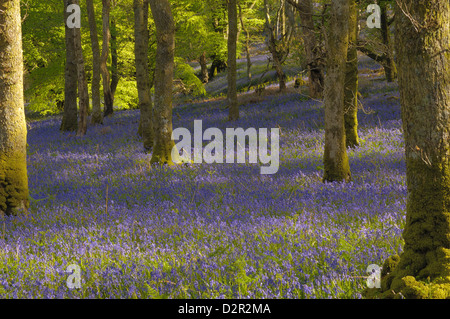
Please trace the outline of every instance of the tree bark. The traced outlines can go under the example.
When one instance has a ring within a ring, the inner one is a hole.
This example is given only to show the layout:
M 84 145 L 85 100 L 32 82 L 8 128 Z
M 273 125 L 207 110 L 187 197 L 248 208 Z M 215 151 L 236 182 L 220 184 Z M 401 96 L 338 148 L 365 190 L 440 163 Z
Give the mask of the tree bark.
M 240 4 L 238 4 L 239 12 L 239 17 L 242 30 L 245 32 L 245 48 L 247 65 L 247 69 L 248 87 L 250 90 L 252 80 L 252 76 L 251 69 L 252 64 L 250 52 L 250 34 L 244 23 L 242 9 Z M 255 5 L 256 1 L 255 1 L 252 6 Z
M 273 62 L 277 75 L 279 82 L 279 92 L 285 91 L 286 87 L 286 77 L 282 65 L 288 53 L 290 39 L 292 34 L 292 27 L 289 32 L 281 36 L 281 40 L 278 41 L 275 32 L 274 27 L 271 22 L 270 17 L 270 13 L 269 4 L 268 0 L 264 0 L 265 18 L 266 22 L 266 26 L 268 33 L 268 48 L 272 55 Z
M 107 63 L 109 52 L 109 46 L 111 37 L 110 30 L 110 6 L 111 8 L 110 0 L 102 0 L 103 7 L 102 10 L 102 29 L 103 39 L 101 59 L 101 71 L 103 83 L 104 107 L 104 115 L 105 117 L 113 114 L 113 98 L 110 85 L 110 75 L 107 67 Z
M 236 82 L 237 76 L 236 49 L 237 51 L 237 34 L 238 30 L 237 17 L 237 7 L 236 0 L 227 0 L 228 8 L 228 21 L 229 25 L 228 44 L 228 63 L 227 61 L 228 69 L 227 75 L 228 85 L 227 96 L 229 112 L 229 121 L 234 121 L 239 119 L 239 110 L 237 98 L 237 86 Z
M 85 68 L 81 40 L 81 30 L 78 28 L 73 28 L 72 31 L 74 34 L 74 48 L 76 60 L 77 68 L 78 97 L 79 105 L 79 114 L 77 136 L 84 136 L 87 131 L 87 121 L 89 105 L 89 95 L 87 81 L 85 72 Z M 74 4 L 79 5 L 79 0 L 74 0 Z
M 101 60 L 100 51 L 96 21 L 93 0 L 86 0 L 87 10 L 89 23 L 91 43 L 93 56 L 93 73 L 91 85 L 92 95 L 92 115 L 91 122 L 94 124 L 103 124 L 103 119 L 101 110 L 100 87 L 101 76 L 100 69 L 100 64 Z
M 153 146 L 153 125 L 152 112 L 153 108 L 150 90 L 151 90 L 148 63 L 148 49 L 149 45 L 148 22 L 148 0 L 134 0 L 133 4 L 135 20 L 135 53 L 136 75 L 139 102 L 141 135 L 143 138 L 143 145 L 145 150 L 151 150 Z
M 171 153 L 174 145 L 172 138 L 172 101 L 173 79 L 174 61 L 175 39 L 175 27 L 170 5 L 169 0 L 149 0 L 152 13 L 156 28 L 157 49 L 155 61 L 156 61 L 155 70 L 155 90 L 154 113 L 154 142 L 151 163 L 173 164 Z
M 111 85 L 110 83 L 111 88 L 111 92 L 113 104 L 114 104 L 115 93 L 120 79 L 118 67 L 118 52 L 117 48 L 118 44 L 117 43 L 117 32 L 116 21 L 114 17 L 111 17 Z
M 331 15 L 329 25 L 326 36 L 327 50 L 327 74 L 325 80 L 324 98 L 325 118 L 325 139 L 324 162 L 324 181 L 332 182 L 335 181 L 349 181 L 351 177 L 345 139 L 344 114 L 344 94 L 345 74 L 348 48 L 349 4 L 348 0 L 336 0 L 331 2 Z
M 75 52 L 74 34 L 72 29 L 68 27 L 66 21 L 70 14 L 65 11 L 69 5 L 75 2 L 72 0 L 64 0 L 64 12 L 65 34 L 66 57 L 65 72 L 65 95 L 63 116 L 60 129 L 63 131 L 77 131 L 78 125 L 78 120 L 77 116 L 78 112 L 77 107 L 77 66 Z
M 405 242 L 401 256 L 393 256 L 386 261 L 383 267 L 381 289 L 371 289 L 378 297 L 397 298 L 401 295 L 406 298 L 450 298 L 450 124 L 450 22 L 450 4 L 448 0 L 415 1 L 411 0 L 401 0 L 402 9 L 396 8 L 396 18 L 395 42 L 398 61 L 398 74 L 403 127 L 405 142 L 407 190 L 406 223 L 403 236 Z M 403 13 L 408 7 L 408 17 Z
M 393 48 L 392 44 L 387 15 L 387 1 L 380 1 L 381 15 L 381 31 L 383 42 L 385 46 L 386 52 L 386 58 L 382 64 L 384 68 L 387 82 L 393 82 L 397 77 L 397 71 L 394 59 Z
M 0 0 L 0 215 L 7 214 L 15 214 L 28 210 L 29 200 L 26 155 L 27 132 L 24 109 L 23 84 L 23 61 L 20 4 L 20 0 Z
M 357 112 L 358 114 L 358 67 L 357 44 L 358 22 L 358 16 L 356 2 L 355 0 L 350 0 L 349 32 L 349 44 L 347 56 L 346 73 L 344 95 L 344 114 L 345 126 L 346 146 L 349 148 L 353 148 L 359 146 L 358 125 Z
M 206 52 L 203 52 L 199 59 L 201 68 L 201 73 L 200 78 L 203 84 L 204 83 L 208 83 L 209 79 L 207 66 L 206 57 Z
M 311 0 L 306 0 L 295 2 L 295 0 L 287 0 L 287 2 L 297 8 L 300 16 L 302 27 L 302 36 L 305 48 L 306 55 L 306 59 L 309 81 L 309 94 L 311 98 L 317 99 L 321 99 L 323 95 L 324 85 L 324 68 L 323 64 L 322 51 L 318 44 L 317 33 L 314 23 L 313 16 L 313 8 Z

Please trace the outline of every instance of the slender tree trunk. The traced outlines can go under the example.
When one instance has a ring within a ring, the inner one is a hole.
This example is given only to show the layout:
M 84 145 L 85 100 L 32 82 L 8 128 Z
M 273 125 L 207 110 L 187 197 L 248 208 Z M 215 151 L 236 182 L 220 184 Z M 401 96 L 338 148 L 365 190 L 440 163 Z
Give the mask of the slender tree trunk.
M 349 34 L 349 44 L 347 57 L 344 101 L 345 108 L 344 114 L 345 124 L 346 146 L 352 148 L 359 146 L 358 127 L 358 121 L 357 117 L 358 109 L 358 67 L 357 44 L 358 22 L 358 16 L 356 2 L 355 0 L 350 0 Z
M 74 34 L 72 29 L 68 27 L 66 21 L 70 14 L 65 11 L 69 5 L 75 2 L 72 0 L 64 0 L 64 12 L 65 34 L 66 57 L 65 72 L 65 95 L 63 116 L 60 129 L 63 131 L 77 131 L 78 126 L 77 113 L 78 115 L 77 104 L 77 67 L 74 43 Z
M 22 42 L 20 4 L 20 0 L 0 0 L 0 215 L 7 214 L 14 214 L 28 210 L 29 200 L 26 155 L 27 131 L 25 119 L 23 89 L 23 65 Z
M 111 17 L 111 85 L 110 83 L 111 88 L 111 92 L 113 104 L 114 104 L 115 93 L 120 79 L 118 67 L 118 53 L 117 46 L 118 48 L 117 39 L 117 32 L 116 21 L 114 17 Z
M 156 28 L 157 50 L 156 54 L 155 77 L 154 130 L 154 142 L 151 163 L 173 164 L 171 153 L 175 144 L 172 138 L 172 100 L 173 78 L 174 61 L 175 39 L 175 27 L 169 0 L 149 0 L 152 13 Z
M 252 79 L 251 68 L 252 64 L 250 52 L 250 42 L 249 44 L 250 38 L 250 34 L 244 23 L 242 9 L 240 4 L 238 4 L 239 12 L 239 17 L 242 30 L 245 34 L 245 48 L 247 65 L 247 69 L 248 87 L 250 90 Z M 253 8 L 253 5 L 257 2 L 254 2 L 252 6 Z
M 237 86 L 236 82 L 237 76 L 236 49 L 237 51 L 237 34 L 238 30 L 237 25 L 237 7 L 236 0 L 228 0 L 228 21 L 229 25 L 228 44 L 228 63 L 227 61 L 228 69 L 227 77 L 228 83 L 228 88 L 227 95 L 229 111 L 229 121 L 236 121 L 239 117 L 239 110 L 237 98 Z
M 110 0 L 102 0 L 103 7 L 102 11 L 103 39 L 101 59 L 101 71 L 103 83 L 104 107 L 104 115 L 105 117 L 113 114 L 113 98 L 110 85 L 110 77 L 109 72 L 107 67 L 107 63 L 109 52 L 109 46 L 111 37 L 110 30 L 110 9 L 111 7 Z
M 201 68 L 201 76 L 200 76 L 202 83 L 208 83 L 209 78 L 208 73 L 206 58 L 206 52 L 203 52 L 199 59 Z
M 383 65 L 385 72 L 387 82 L 393 82 L 397 77 L 397 71 L 394 59 L 393 49 L 389 27 L 387 16 L 387 1 L 380 1 L 381 13 L 381 31 L 383 42 L 385 46 L 386 53 L 386 57 L 385 61 Z
M 331 15 L 329 25 L 327 32 L 327 74 L 325 80 L 324 98 L 325 118 L 325 139 L 324 162 L 324 181 L 332 182 L 335 181 L 349 181 L 351 177 L 345 139 L 344 114 L 344 95 L 345 75 L 348 45 L 349 3 L 347 0 L 333 0 L 331 4 Z
M 309 82 L 309 94 L 311 98 L 317 99 L 321 99 L 323 95 L 324 85 L 324 71 L 322 57 L 322 51 L 318 44 L 317 33 L 314 23 L 313 16 L 313 8 L 311 0 L 305 0 L 299 1 L 291 0 L 287 0 L 287 2 L 297 8 L 300 16 L 302 28 L 302 36 L 305 48 Z
M 396 8 L 396 21 L 395 40 L 398 63 L 398 75 L 403 126 L 405 142 L 407 189 L 406 223 L 403 236 L 405 242 L 401 256 L 390 257 L 383 266 L 381 285 L 381 289 L 372 289 L 372 293 L 378 293 L 377 297 L 397 298 L 401 295 L 406 298 L 450 298 L 450 121 L 450 4 L 448 0 L 415 1 L 411 0 L 401 0 L 402 9 Z M 403 13 L 408 7 L 408 17 Z
M 135 51 L 136 77 L 138 92 L 139 104 L 141 120 L 140 119 L 141 134 L 143 140 L 144 150 L 150 150 L 153 146 L 153 130 L 152 109 L 153 109 L 150 90 L 150 81 L 148 63 L 148 48 L 149 44 L 148 25 L 148 0 L 134 0 L 133 4 L 135 19 Z
M 91 43 L 93 56 L 93 73 L 91 86 L 92 94 L 92 115 L 91 122 L 94 124 L 103 124 L 103 119 L 101 109 L 100 86 L 101 77 L 100 68 L 100 63 L 101 59 L 97 28 L 93 0 L 86 0 L 87 10 L 89 23 Z
M 270 19 L 269 3 L 268 0 L 264 0 L 265 15 L 266 23 L 266 27 L 268 31 L 269 35 L 268 42 L 268 48 L 272 55 L 273 61 L 279 82 L 279 90 L 283 92 L 286 88 L 286 81 L 284 71 L 282 65 L 282 54 L 281 50 L 283 45 L 277 45 L 277 41 L 275 31 Z
M 72 31 L 74 35 L 74 48 L 76 60 L 77 68 L 78 97 L 79 105 L 79 119 L 78 125 L 77 136 L 82 136 L 86 134 L 87 130 L 87 121 L 89 105 L 89 95 L 84 62 L 81 39 L 81 30 L 78 28 L 73 28 Z M 74 4 L 79 5 L 79 0 L 74 0 Z

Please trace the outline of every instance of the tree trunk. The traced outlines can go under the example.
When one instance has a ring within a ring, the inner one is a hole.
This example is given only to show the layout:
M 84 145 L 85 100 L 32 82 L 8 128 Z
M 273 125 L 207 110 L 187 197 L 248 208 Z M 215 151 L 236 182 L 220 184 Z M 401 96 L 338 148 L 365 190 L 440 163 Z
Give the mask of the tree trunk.
M 273 61 L 274 66 L 276 71 L 279 82 L 279 89 L 282 93 L 286 88 L 286 81 L 284 72 L 282 66 L 283 54 L 282 50 L 284 49 L 284 45 L 282 44 L 279 45 L 278 46 L 274 28 L 270 20 L 270 16 L 269 5 L 268 0 L 264 0 L 265 17 L 266 21 L 266 27 L 269 33 L 268 40 L 268 48 L 272 55 Z
M 143 138 L 143 145 L 145 150 L 151 150 L 153 146 L 153 130 L 152 109 L 153 109 L 150 90 L 150 81 L 148 63 L 148 48 L 149 44 L 148 25 L 148 0 L 134 0 L 133 4 L 135 19 L 135 53 L 136 75 L 139 102 L 141 135 Z
M 156 28 L 157 50 L 155 60 L 155 80 L 155 90 L 154 113 L 154 142 L 151 163 L 173 164 L 171 153 L 175 144 L 172 138 L 172 101 L 173 79 L 174 61 L 175 39 L 175 27 L 170 5 L 169 0 L 149 0 L 150 5 Z
M 346 0 L 337 0 L 332 2 L 331 7 L 331 14 L 326 42 L 327 44 L 327 74 L 325 80 L 324 98 L 325 120 L 325 139 L 324 162 L 324 181 L 332 182 L 335 181 L 349 181 L 351 177 L 349 163 L 346 149 L 344 119 L 344 95 L 345 75 L 348 45 L 349 7 L 349 2 Z
M 111 20 L 111 85 L 110 83 L 111 88 L 111 92 L 113 104 L 114 104 L 114 100 L 115 94 L 120 78 L 118 68 L 118 56 L 117 45 L 118 47 L 117 40 L 117 32 L 116 21 L 114 17 L 112 17 Z
M 27 132 L 24 109 L 23 84 L 23 65 L 22 42 L 20 4 L 20 0 L 0 0 L 0 164 L 0 215 L 7 214 L 15 214 L 28 209 L 29 201 L 26 155 Z
M 397 77 L 397 71 L 395 63 L 391 38 L 387 16 L 387 1 L 381 1 L 380 5 L 381 11 L 381 31 L 383 42 L 385 46 L 386 52 L 386 57 L 385 61 L 383 65 L 385 72 L 387 82 L 393 82 Z
M 229 111 L 229 121 L 236 121 L 239 117 L 239 110 L 237 98 L 237 86 L 236 82 L 237 76 L 236 49 L 237 51 L 237 34 L 238 30 L 237 25 L 237 7 L 236 0 L 227 0 L 228 8 L 228 21 L 229 25 L 228 44 L 228 70 L 227 74 L 228 86 L 227 95 Z
M 356 2 L 355 0 L 350 0 L 349 34 L 349 44 L 347 57 L 346 72 L 344 95 L 344 106 L 345 104 L 344 113 L 345 125 L 346 147 L 353 148 L 359 146 L 358 127 L 357 112 L 358 114 L 358 67 L 357 44 L 358 22 L 358 16 Z
M 209 76 L 209 80 L 212 80 L 215 76 L 217 70 L 217 73 L 227 69 L 227 67 L 226 62 L 221 60 L 217 57 L 214 56 L 213 59 L 212 65 L 211 65 L 208 76 Z
M 322 56 L 322 51 L 318 44 L 313 17 L 313 8 L 311 0 L 307 0 L 296 2 L 293 0 L 287 0 L 287 2 L 297 8 L 300 16 L 302 28 L 302 36 L 305 48 L 309 82 L 309 94 L 311 98 L 317 99 L 321 99 L 323 95 L 324 83 L 324 74 Z
M 78 126 L 77 113 L 77 67 L 74 44 L 74 34 L 72 29 L 68 27 L 66 21 L 70 14 L 65 11 L 69 5 L 75 2 L 72 0 L 64 0 L 64 12 L 65 34 L 66 57 L 65 72 L 65 95 L 63 116 L 60 129 L 63 131 L 77 131 Z
M 403 236 L 405 242 L 402 255 L 388 258 L 383 267 L 381 289 L 371 291 L 379 296 L 390 298 L 400 297 L 400 293 L 406 298 L 450 298 L 450 124 L 450 53 L 449 49 L 450 35 L 450 4 L 448 0 L 415 1 L 411 0 L 401 0 L 402 9 L 396 8 L 396 22 L 395 40 L 398 63 L 398 75 L 403 126 L 405 142 L 407 189 L 406 223 Z M 408 17 L 404 13 L 404 8 L 408 8 Z
M 100 87 L 101 76 L 100 71 L 100 63 L 101 59 L 97 28 L 93 0 L 86 0 L 87 10 L 89 23 L 91 43 L 93 56 L 93 73 L 91 86 L 92 94 L 92 115 L 91 122 L 94 124 L 103 124 L 103 119 L 101 110 Z
M 250 38 L 250 34 L 244 23 L 242 9 L 240 4 L 238 4 L 239 12 L 239 17 L 242 30 L 245 32 L 245 37 L 246 35 L 245 42 L 245 47 L 247 66 L 248 90 L 249 88 L 250 90 L 252 79 L 251 68 L 252 64 L 250 52 L 250 42 L 249 44 Z M 252 6 L 255 5 L 256 1 L 255 1 Z
M 206 52 L 202 52 L 204 53 L 200 56 L 199 62 L 200 60 L 201 72 L 200 78 L 202 82 L 203 83 L 208 83 L 209 78 L 208 73 L 206 58 Z
M 84 136 L 87 131 L 87 121 L 89 105 L 89 95 L 87 81 L 85 72 L 85 68 L 81 40 L 81 30 L 78 28 L 73 28 L 72 31 L 74 34 L 74 48 L 76 60 L 77 68 L 78 97 L 79 105 L 79 120 L 78 125 L 77 136 Z M 79 0 L 74 0 L 74 4 L 79 5 Z
M 105 117 L 113 114 L 113 99 L 110 84 L 110 77 L 109 72 L 107 67 L 107 63 L 109 52 L 109 45 L 111 36 L 110 31 L 110 0 L 102 0 L 103 7 L 102 10 L 102 22 L 103 28 L 102 32 L 103 36 L 102 52 L 101 57 L 101 71 L 103 83 L 104 107 L 104 115 Z

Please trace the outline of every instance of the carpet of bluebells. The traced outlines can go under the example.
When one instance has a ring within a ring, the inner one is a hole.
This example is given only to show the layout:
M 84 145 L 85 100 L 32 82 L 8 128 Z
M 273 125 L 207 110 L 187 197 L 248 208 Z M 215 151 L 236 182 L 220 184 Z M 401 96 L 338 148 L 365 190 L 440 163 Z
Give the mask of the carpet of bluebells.
M 280 128 L 280 168 L 276 175 L 261 175 L 259 164 L 186 164 L 169 167 L 149 166 L 151 154 L 144 153 L 138 134 L 139 110 L 121 111 L 106 119 L 103 126 L 91 127 L 83 138 L 59 131 L 60 116 L 29 123 L 28 144 L 28 162 L 31 205 L 28 215 L 0 218 L 0 298 L 359 298 L 366 285 L 367 267 L 371 264 L 380 264 L 390 255 L 401 252 L 406 203 L 405 168 L 399 101 L 396 87 L 375 77 L 361 82 L 362 106 L 359 114 L 361 147 L 349 151 L 353 182 L 347 183 L 322 183 L 323 165 L 323 106 L 320 102 L 308 100 L 299 93 L 277 96 L 259 103 L 241 106 L 241 118 L 232 127 Z M 203 128 L 217 127 L 225 131 L 228 112 L 223 101 L 178 105 L 174 110 L 174 126 L 192 129 L 194 120 L 203 120 Z M 81 289 L 68 289 L 66 268 L 73 263 L 81 267 Z

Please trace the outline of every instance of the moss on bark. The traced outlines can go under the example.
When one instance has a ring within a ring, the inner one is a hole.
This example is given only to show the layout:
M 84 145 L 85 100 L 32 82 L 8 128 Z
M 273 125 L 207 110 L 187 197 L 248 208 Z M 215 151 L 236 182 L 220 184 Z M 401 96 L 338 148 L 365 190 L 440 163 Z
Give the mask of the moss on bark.
M 346 146 L 349 148 L 353 148 L 359 146 L 358 125 L 357 112 L 358 114 L 358 68 L 357 45 L 357 28 L 358 26 L 356 0 L 350 1 L 349 35 L 349 45 L 347 54 L 346 72 L 344 94 L 344 116 L 345 126 Z
M 396 42 L 398 57 L 398 73 L 400 90 L 407 170 L 406 174 L 408 191 L 406 223 L 403 235 L 405 242 L 404 249 L 397 263 L 388 263 L 389 267 L 382 275 L 381 289 L 366 291 L 366 297 L 379 298 L 412 298 L 416 299 L 435 298 L 450 298 L 450 128 L 448 124 L 450 119 L 450 53 L 448 49 L 450 36 L 450 4 L 447 0 L 417 1 L 407 0 L 405 5 L 410 9 L 410 16 L 405 16 L 402 10 L 397 7 L 396 16 Z
M 14 214 L 28 208 L 28 183 L 26 163 L 26 154 L 23 152 L 17 152 L 13 154 L 0 154 L 0 211 L 5 213 L 8 215 Z
M 26 140 L 27 134 L 24 110 L 23 87 L 23 64 L 20 7 L 20 0 L 0 1 L 0 213 L 13 214 L 28 207 L 28 185 L 26 159 Z
M 344 108 L 344 95 L 345 75 L 348 44 L 348 27 L 349 3 L 344 0 L 340 0 L 332 3 L 330 23 L 327 33 L 327 62 L 328 68 L 327 75 L 325 79 L 324 102 L 325 114 L 325 136 L 324 159 L 324 175 L 323 180 L 328 182 L 341 181 L 349 181 L 351 177 L 345 139 Z

